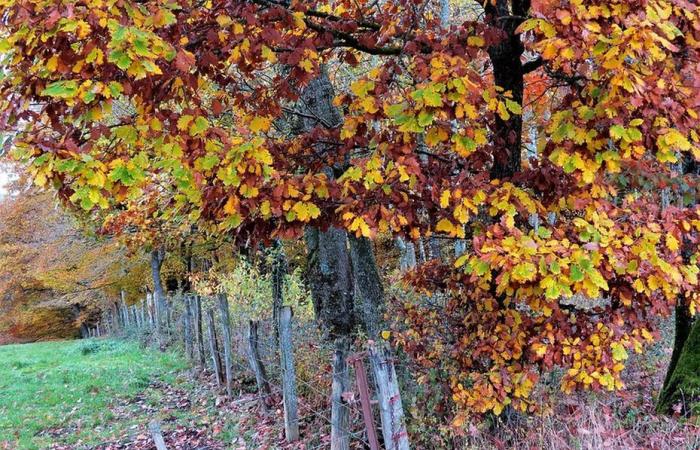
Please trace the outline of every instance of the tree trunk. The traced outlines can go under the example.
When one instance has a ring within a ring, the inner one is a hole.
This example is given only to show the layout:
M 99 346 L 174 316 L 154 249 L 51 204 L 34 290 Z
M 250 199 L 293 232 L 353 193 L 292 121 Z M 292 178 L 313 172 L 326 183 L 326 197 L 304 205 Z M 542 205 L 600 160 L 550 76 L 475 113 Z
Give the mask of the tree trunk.
M 517 28 L 527 16 L 530 5 L 529 0 L 498 0 L 485 3 L 486 21 L 492 26 L 501 30 L 503 34 L 499 42 L 489 47 L 488 52 L 492 64 L 495 84 L 512 94 L 512 100 L 521 105 L 523 101 L 525 69 L 521 61 L 521 57 L 524 52 L 524 47 L 519 33 L 515 33 Z M 493 130 L 494 152 L 494 159 L 490 174 L 492 179 L 502 179 L 511 177 L 521 169 L 522 127 L 523 123 L 521 114 L 512 114 L 508 120 L 503 120 L 497 113 Z
M 232 369 L 232 339 L 229 312 L 229 306 L 227 298 L 225 294 L 218 294 L 218 305 L 220 310 L 223 334 L 224 365 L 225 380 L 227 393 L 230 399 L 232 396 L 232 380 L 233 376 Z
M 350 236 L 350 249 L 353 271 L 355 278 L 355 289 L 358 306 L 361 312 L 362 321 L 368 337 L 374 344 L 369 346 L 370 361 L 377 389 L 385 448 L 393 450 L 405 450 L 409 448 L 409 444 L 400 392 L 394 365 L 392 352 L 388 345 L 380 336 L 383 324 L 384 304 L 384 294 L 381 279 L 377 268 L 370 239 Z
M 673 368 L 669 370 L 666 382 L 658 400 L 657 406 L 658 412 L 667 413 L 679 412 L 686 416 L 696 416 L 700 414 L 700 320 L 696 320 L 692 325 L 688 322 L 683 324 L 682 328 L 688 327 L 689 331 L 681 350 L 674 364 L 672 360 Z M 683 307 L 678 309 L 687 309 Z
M 416 258 L 416 251 L 414 242 L 406 241 L 400 237 L 396 237 L 396 244 L 400 251 L 400 270 L 402 273 L 414 269 L 417 263 Z
M 326 231 L 321 231 L 315 228 L 307 228 L 305 233 L 308 255 L 308 275 L 312 299 L 316 316 L 324 330 L 331 339 L 340 336 L 348 336 L 353 330 L 355 323 L 353 311 L 353 288 L 351 264 L 347 246 L 347 235 L 345 231 L 340 229 L 331 227 Z
M 275 240 L 273 246 L 274 258 L 272 266 L 272 278 L 271 282 L 272 286 L 273 312 L 273 322 L 275 329 L 275 339 L 279 339 L 279 319 L 284 300 L 283 296 L 284 292 L 284 285 L 287 268 L 286 259 L 283 248 L 279 240 Z
M 346 360 L 350 346 L 350 335 L 354 328 L 352 269 L 347 244 L 347 236 L 346 231 L 334 228 L 324 231 L 309 227 L 306 231 L 306 239 L 308 254 L 308 275 L 312 298 L 317 317 L 328 339 L 334 341 L 335 348 L 332 365 L 333 369 L 333 377 L 331 397 L 331 450 L 347 450 L 349 446 L 349 410 L 341 395 L 348 389 L 349 381 Z

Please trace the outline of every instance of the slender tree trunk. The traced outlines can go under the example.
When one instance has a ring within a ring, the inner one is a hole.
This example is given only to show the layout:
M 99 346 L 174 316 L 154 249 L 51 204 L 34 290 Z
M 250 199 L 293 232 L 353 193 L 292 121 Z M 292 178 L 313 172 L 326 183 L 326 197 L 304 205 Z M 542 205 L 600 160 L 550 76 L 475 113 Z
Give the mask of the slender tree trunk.
M 384 304 L 384 294 L 381 279 L 378 272 L 371 242 L 367 239 L 350 236 L 350 249 L 353 271 L 355 278 L 355 289 L 358 306 L 361 311 L 362 322 L 370 341 L 374 342 L 369 348 L 370 361 L 376 385 L 384 440 L 386 449 L 406 450 L 410 447 L 407 434 L 401 397 L 393 359 L 393 353 L 389 346 L 380 336 L 383 324 Z
M 396 237 L 396 244 L 400 251 L 400 270 L 402 273 L 411 270 L 415 267 L 417 263 L 416 258 L 416 251 L 414 242 L 406 241 L 400 237 Z
M 273 246 L 274 258 L 272 266 L 272 278 L 271 282 L 272 286 L 273 312 L 273 322 L 275 329 L 275 338 L 278 339 L 279 335 L 279 317 L 284 301 L 283 295 L 284 293 L 284 285 L 287 268 L 286 259 L 283 248 L 279 240 L 275 240 Z
M 528 14 L 530 2 L 523 0 L 497 0 L 485 3 L 486 20 L 493 26 L 500 29 L 504 35 L 502 40 L 488 48 L 489 56 L 492 64 L 495 84 L 512 94 L 512 100 L 521 105 L 523 101 L 525 70 L 521 61 L 521 57 L 524 52 L 524 45 L 519 34 L 515 30 Z M 522 115 L 514 114 L 504 121 L 500 116 L 496 115 L 493 131 L 493 138 L 495 146 L 494 159 L 490 174 L 492 179 L 499 179 L 510 178 L 521 169 L 522 131 Z

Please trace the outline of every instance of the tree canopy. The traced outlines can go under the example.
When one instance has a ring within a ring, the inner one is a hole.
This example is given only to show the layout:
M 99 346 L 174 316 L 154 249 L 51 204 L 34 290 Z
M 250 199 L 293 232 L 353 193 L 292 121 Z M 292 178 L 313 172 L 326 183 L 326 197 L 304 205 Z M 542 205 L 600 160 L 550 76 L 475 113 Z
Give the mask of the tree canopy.
M 167 224 L 165 234 L 191 230 L 255 241 L 299 236 L 305 226 L 338 226 L 367 239 L 385 233 L 410 239 L 435 238 L 466 241 L 466 252 L 449 262 L 431 261 L 407 277 L 417 290 L 446 297 L 440 312 L 423 303 L 405 305 L 406 328 L 394 338 L 427 367 L 441 366 L 448 374 L 455 402 L 466 412 L 500 412 L 507 405 L 528 409 L 530 393 L 541 368 L 566 367 L 562 388 L 621 388 L 621 373 L 628 355 L 654 340 L 656 318 L 669 314 L 680 294 L 693 313 L 698 307 L 696 177 L 682 169 L 700 157 L 698 109 L 700 105 L 700 7 L 687 0 L 493 0 L 459 3 L 450 11 L 445 2 L 421 0 L 246 1 L 0 0 L 2 66 L 0 127 L 11 136 L 15 155 L 30 164 L 36 184 L 53 186 L 64 201 L 91 213 L 104 229 L 116 233 L 140 230 L 152 241 L 163 238 L 150 228 Z M 338 110 L 321 118 L 299 102 L 332 95 Z M 302 97 L 302 90 L 318 77 L 328 77 L 336 90 Z

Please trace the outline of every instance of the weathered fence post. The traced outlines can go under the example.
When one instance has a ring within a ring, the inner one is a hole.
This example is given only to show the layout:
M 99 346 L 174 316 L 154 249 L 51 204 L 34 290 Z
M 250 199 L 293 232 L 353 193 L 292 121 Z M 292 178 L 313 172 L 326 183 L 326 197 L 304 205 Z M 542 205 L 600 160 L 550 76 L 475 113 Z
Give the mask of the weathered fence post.
M 146 298 L 146 304 L 149 324 L 152 329 L 155 325 L 154 312 L 153 299 L 152 301 L 153 296 L 149 293 L 147 293 Z
M 191 322 L 191 298 L 187 296 L 184 299 L 184 312 L 182 317 L 183 325 L 183 335 L 185 351 L 187 358 L 191 361 L 193 358 L 192 331 Z
M 224 358 L 226 387 L 228 396 L 232 398 L 232 353 L 231 355 L 232 349 L 231 347 L 232 343 L 231 329 L 229 311 L 229 306 L 226 294 L 220 293 L 218 296 L 218 305 L 220 310 L 223 333 Z
M 129 315 L 128 308 L 126 302 L 126 294 L 124 290 L 120 290 L 121 307 L 123 316 L 124 318 L 124 325 L 127 329 L 130 325 Z
M 197 352 L 197 363 L 199 367 L 203 369 L 205 366 L 205 353 L 202 326 L 202 316 L 201 297 L 197 294 L 193 300 L 193 311 L 194 329 L 195 341 Z
M 399 391 L 398 379 L 395 370 L 390 351 L 385 343 L 370 342 L 368 346 L 368 354 L 375 378 L 375 382 L 378 388 L 377 393 L 383 427 L 386 425 L 390 426 L 391 433 L 383 428 L 382 430 L 385 441 L 385 448 L 389 450 L 408 450 L 409 446 L 407 433 Z
M 334 346 L 334 353 L 332 367 L 333 371 L 332 378 L 331 409 L 331 450 L 349 450 L 349 426 L 350 418 L 349 409 L 343 398 L 343 394 L 348 391 L 349 383 L 349 374 L 346 360 L 348 355 L 350 345 L 347 337 L 343 336 L 335 339 Z
M 221 363 L 217 340 L 215 324 L 213 311 L 211 309 L 207 309 L 206 313 L 207 321 L 207 330 L 210 352 L 212 358 L 214 373 L 216 378 L 217 386 L 221 386 L 222 376 Z
M 168 450 L 163 437 L 161 429 L 161 426 L 159 422 L 154 420 L 154 421 L 150 422 L 148 427 L 150 432 L 153 439 L 156 450 Z
M 298 406 L 296 390 L 296 378 L 294 364 L 291 321 L 292 317 L 292 311 L 291 307 L 287 306 L 281 308 L 279 312 L 279 322 L 277 327 L 279 334 L 279 345 L 282 375 L 282 386 L 284 410 L 285 435 L 287 442 L 293 442 L 299 440 Z
M 267 398 L 272 393 L 268 381 L 266 372 L 259 353 L 258 342 L 258 322 L 251 320 L 246 331 L 247 349 L 248 358 L 250 366 L 255 376 L 258 393 L 260 396 L 260 404 L 263 410 L 267 410 Z

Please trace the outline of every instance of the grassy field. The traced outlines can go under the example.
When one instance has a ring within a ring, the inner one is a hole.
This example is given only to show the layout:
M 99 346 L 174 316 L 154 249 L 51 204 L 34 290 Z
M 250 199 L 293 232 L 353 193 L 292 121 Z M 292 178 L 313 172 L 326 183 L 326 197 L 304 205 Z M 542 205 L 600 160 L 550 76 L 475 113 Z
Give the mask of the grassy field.
M 73 448 L 88 447 L 113 440 L 141 427 L 147 419 L 148 403 L 159 403 L 153 386 L 183 383 L 178 377 L 186 365 L 182 359 L 173 354 L 141 349 L 133 342 L 102 340 L 83 340 L 0 346 L 0 449 L 45 449 L 58 444 Z M 138 401 L 133 401 L 134 397 L 150 388 L 151 393 Z

